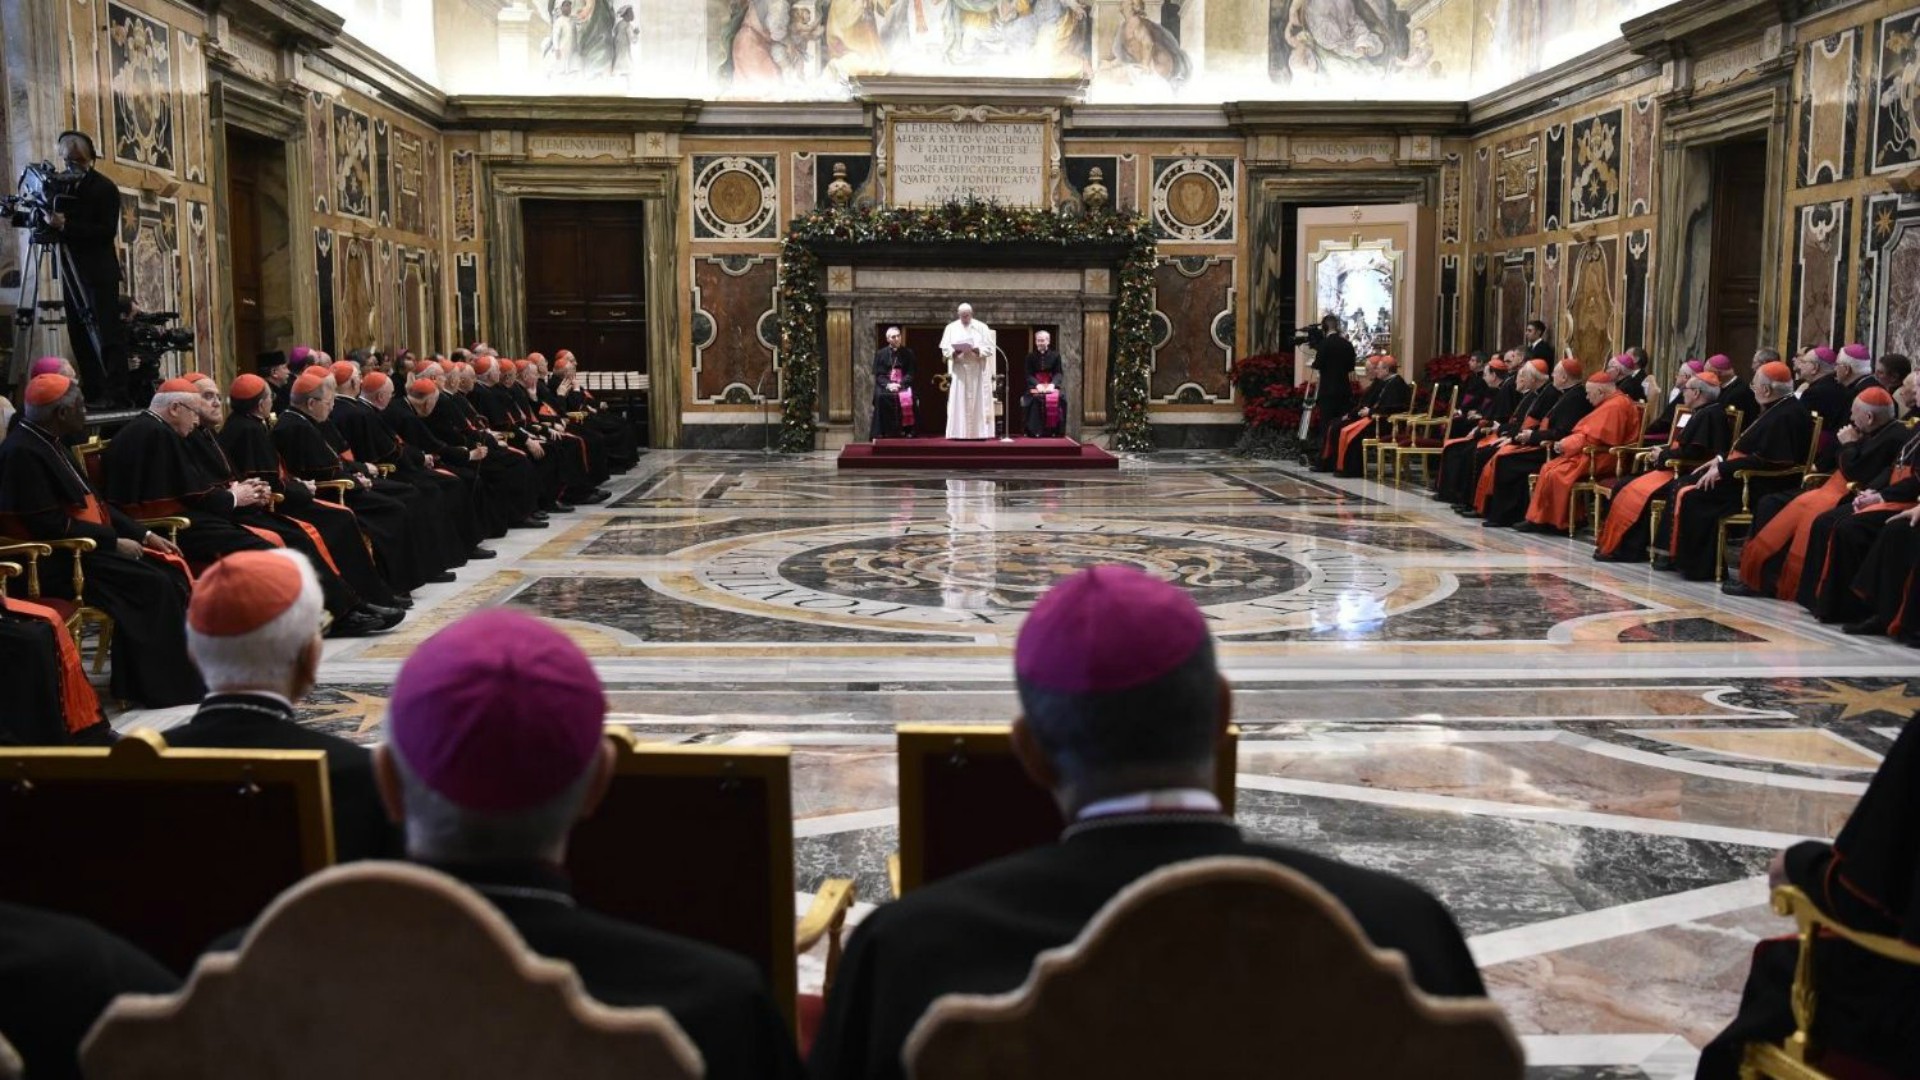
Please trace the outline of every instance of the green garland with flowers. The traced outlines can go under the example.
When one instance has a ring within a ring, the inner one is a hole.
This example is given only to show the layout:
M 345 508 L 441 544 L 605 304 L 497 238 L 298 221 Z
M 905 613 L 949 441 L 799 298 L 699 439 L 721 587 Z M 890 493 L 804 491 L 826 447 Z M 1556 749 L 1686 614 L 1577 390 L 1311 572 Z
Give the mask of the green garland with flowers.
M 1006 207 L 988 202 L 971 201 L 932 208 L 826 208 L 792 219 L 783 244 L 778 283 L 784 387 L 780 449 L 791 454 L 814 449 L 825 301 L 821 261 L 813 245 L 825 243 L 933 243 L 981 245 L 1102 243 L 1123 245 L 1111 338 L 1113 350 L 1109 432 L 1115 449 L 1149 451 L 1154 443 L 1148 418 L 1147 399 L 1152 352 L 1150 323 L 1156 245 L 1145 217 L 1108 211 L 1073 214 L 1044 209 Z

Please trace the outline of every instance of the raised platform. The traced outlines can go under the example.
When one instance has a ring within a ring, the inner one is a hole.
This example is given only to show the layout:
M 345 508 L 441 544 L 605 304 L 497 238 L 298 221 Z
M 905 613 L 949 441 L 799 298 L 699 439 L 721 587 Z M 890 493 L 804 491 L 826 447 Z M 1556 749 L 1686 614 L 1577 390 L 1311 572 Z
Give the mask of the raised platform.
M 1009 469 L 1118 469 L 1119 460 L 1102 449 L 1066 438 L 967 441 L 938 438 L 892 438 L 845 446 L 836 461 L 840 469 L 994 470 Z

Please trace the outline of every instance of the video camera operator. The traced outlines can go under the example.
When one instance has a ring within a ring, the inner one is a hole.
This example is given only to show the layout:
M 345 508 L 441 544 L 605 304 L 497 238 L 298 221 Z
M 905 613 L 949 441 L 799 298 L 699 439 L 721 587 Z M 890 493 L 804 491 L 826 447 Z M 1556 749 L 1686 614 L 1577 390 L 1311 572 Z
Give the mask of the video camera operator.
M 121 273 L 115 242 L 119 230 L 120 196 L 116 184 L 94 169 L 95 151 L 90 135 L 68 130 L 59 136 L 60 159 L 69 169 L 82 175 L 70 195 L 60 200 L 46 216 L 46 226 L 55 236 L 66 318 L 73 355 L 89 407 L 121 406 L 128 403 L 128 359 L 126 326 L 119 308 Z

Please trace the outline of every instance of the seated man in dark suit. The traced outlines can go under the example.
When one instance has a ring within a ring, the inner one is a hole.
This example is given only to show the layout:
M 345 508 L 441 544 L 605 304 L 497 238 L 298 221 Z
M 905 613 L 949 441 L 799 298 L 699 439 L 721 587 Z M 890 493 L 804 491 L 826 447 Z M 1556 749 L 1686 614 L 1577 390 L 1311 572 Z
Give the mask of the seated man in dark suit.
M 171 993 L 179 988 L 180 980 L 139 948 L 83 919 L 29 907 L 0 902 L 0 1033 L 22 1058 L 26 1075 L 37 1080 L 81 1077 L 77 1058 L 79 1045 L 108 1004 L 121 993 Z
M 700 1051 L 709 1080 L 769 1080 L 802 1074 L 792 1038 L 769 997 L 764 980 L 747 960 L 723 950 L 578 908 L 563 868 L 571 826 L 594 808 L 609 788 L 613 750 L 604 737 L 605 694 L 588 658 L 560 632 L 525 614 L 495 607 L 460 620 L 423 643 L 405 663 L 396 681 L 376 766 L 381 792 L 393 817 L 405 823 L 407 856 L 461 878 L 495 905 L 536 954 L 573 964 L 588 994 L 606 1005 L 664 1007 Z
M 1230 697 L 1202 614 L 1185 592 L 1130 568 L 1101 565 L 1063 581 L 1036 605 L 1020 631 L 1014 670 L 1024 712 L 1014 726 L 1014 745 L 1029 773 L 1052 792 L 1070 824 L 1059 843 L 1005 858 L 919 889 L 872 912 L 855 932 L 841 964 L 813 1050 L 812 1073 L 821 1078 L 901 1077 L 905 1037 L 933 1000 L 947 993 L 1001 993 L 1025 982 L 1038 953 L 1070 943 L 1112 896 L 1149 871 L 1186 860 L 1225 855 L 1272 859 L 1315 880 L 1345 905 L 1376 947 L 1401 951 L 1419 988 L 1434 995 L 1481 996 L 1485 990 L 1461 933 L 1444 907 L 1420 888 L 1391 876 L 1243 838 L 1210 791 L 1215 751 L 1231 717 Z
M 337 861 L 400 856 L 399 833 L 387 819 L 374 784 L 371 753 L 351 741 L 298 724 L 293 707 L 313 686 L 321 656 L 322 594 L 316 574 L 305 554 L 287 548 L 228 555 L 200 575 L 187 614 L 188 650 L 210 690 L 187 723 L 163 733 L 170 746 L 263 749 L 318 749 L 326 752 Z

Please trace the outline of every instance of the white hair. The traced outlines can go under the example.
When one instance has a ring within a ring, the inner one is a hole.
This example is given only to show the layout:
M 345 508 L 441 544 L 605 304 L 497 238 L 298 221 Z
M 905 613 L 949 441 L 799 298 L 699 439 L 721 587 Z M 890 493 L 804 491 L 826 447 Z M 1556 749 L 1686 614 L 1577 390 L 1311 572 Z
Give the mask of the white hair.
M 899 326 L 888 327 L 885 333 L 889 337 L 896 334 L 902 334 L 903 332 Z
M 1753 386 L 1765 386 L 1769 388 L 1774 398 L 1783 398 L 1791 395 L 1794 391 L 1795 384 L 1793 379 L 1779 380 L 1770 379 L 1763 375 L 1756 373 L 1753 379 Z
M 1693 390 L 1700 394 L 1703 400 L 1707 402 L 1715 402 L 1720 395 L 1721 388 L 1716 384 L 1708 382 L 1696 376 L 1689 379 L 1688 388 Z
M 968 303 L 963 303 L 958 306 L 957 312 L 961 312 L 970 314 L 973 313 L 973 307 Z
M 294 562 L 301 579 L 301 593 L 290 607 L 259 628 L 239 635 L 211 636 L 187 626 L 187 649 L 210 689 L 284 687 L 291 685 L 294 668 L 304 651 L 320 633 L 323 599 L 316 572 L 306 556 L 297 550 L 276 547 L 267 553 Z
M 303 406 L 321 400 L 337 392 L 335 385 L 330 379 L 323 379 L 312 391 L 302 392 L 295 388 L 290 395 L 290 403 L 296 407 Z
M 1893 419 L 1896 413 L 1896 405 L 1890 401 L 1886 404 L 1873 404 L 1855 401 L 1858 406 L 1867 410 L 1874 419 L 1876 426 L 1883 425 Z
M 167 408 L 177 404 L 185 404 L 197 412 L 201 399 L 200 392 L 163 392 L 155 393 L 149 403 L 148 410 L 158 416 Z
M 392 738 L 390 726 L 385 746 L 402 781 L 407 852 L 412 857 L 428 861 L 470 863 L 553 859 L 563 853 L 565 844 L 595 775 L 590 765 L 557 796 L 530 808 L 498 814 L 465 808 L 422 782 Z

